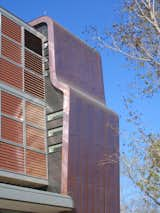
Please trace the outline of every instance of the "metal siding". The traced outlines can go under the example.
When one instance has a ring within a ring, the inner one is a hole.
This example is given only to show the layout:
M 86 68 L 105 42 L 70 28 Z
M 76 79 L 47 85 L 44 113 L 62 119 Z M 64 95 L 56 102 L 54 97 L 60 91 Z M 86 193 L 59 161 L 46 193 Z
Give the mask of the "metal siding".
M 22 89 L 23 84 L 22 77 L 23 79 L 22 74 L 22 68 L 10 62 L 5 60 L 5 59 L 0 58 L 0 80 L 3 81 L 8 84 L 12 86 L 17 87 L 17 88 Z
M 10 19 L 2 15 L 2 33 L 13 39 L 18 42 L 21 43 L 21 27 L 13 21 Z
M 32 127 L 28 125 L 27 124 L 26 131 L 26 138 L 27 146 L 38 149 L 38 150 L 45 151 L 45 131 L 34 127 Z
M 0 110 L 1 110 L 0 117 L 1 128 L 0 151 L 0 170 L 23 174 L 32 177 L 40 179 L 47 179 L 48 174 L 46 165 L 47 165 L 46 133 L 45 108 L 42 104 L 44 98 L 44 81 L 42 61 L 42 57 L 32 52 L 25 49 L 24 42 L 24 34 L 23 27 L 16 23 L 14 23 L 19 21 L 13 21 L 2 14 L 2 19 L 1 48 L 2 55 L 0 58 L 0 79 L 2 86 L 0 89 L 0 97 L 1 101 Z M 6 177 L 6 180 L 1 177 L 1 181 L 10 181 L 12 184 L 12 180 Z M 35 97 L 38 104 L 34 104 Z M 26 66 L 29 70 L 24 69 L 26 64 Z M 25 56 L 25 60 L 21 56 Z M 19 184 L 18 180 L 16 184 Z
M 34 104 L 30 102 L 26 102 L 26 120 L 27 122 L 37 126 L 44 129 L 45 127 L 45 119 L 44 115 L 45 111 L 44 113 L 44 108 Z
M 0 143 L 0 168 L 6 170 L 15 172 L 20 173 L 24 173 L 24 150 L 23 148 L 1 142 Z
M 42 75 L 42 70 L 43 72 L 42 67 L 42 59 L 41 57 L 36 55 L 28 50 L 25 50 L 25 67 L 37 73 Z
M 23 127 L 22 123 L 11 119 L 6 117 L 2 116 L 1 121 L 1 134 L 2 138 L 8 140 L 8 141 L 12 141 L 16 143 L 21 144 L 23 143 Z
M 46 159 L 46 157 L 44 154 L 33 152 L 35 151 L 27 150 L 26 153 L 26 161 L 27 175 L 35 177 L 43 178 L 46 179 L 47 177 Z
M 6 92 L 2 91 L 1 94 L 1 109 L 2 113 L 9 115 L 10 115 L 16 118 L 23 119 L 22 104 L 22 99 L 10 94 Z
M 64 93 L 64 107 L 63 132 L 62 155 L 62 170 L 61 185 L 62 193 L 71 195 L 74 201 L 75 211 L 77 213 L 120 213 L 119 200 L 119 159 L 115 157 L 113 162 L 110 158 L 113 154 L 118 154 L 119 150 L 118 145 L 118 137 L 114 135 L 118 135 L 118 117 L 112 112 L 105 107 L 104 93 L 103 86 L 101 64 L 99 56 L 79 40 L 73 36 L 64 29 L 49 18 L 47 17 L 42 17 L 30 23 L 33 26 L 42 23 L 46 23 L 48 27 L 48 42 L 53 45 L 49 47 L 50 78 L 53 85 Z
M 38 98 L 40 98 L 44 99 L 44 81 L 43 79 L 39 77 L 34 75 L 34 74 L 29 72 L 25 70 L 24 77 L 24 88 L 25 92 L 27 92 Z
M 16 62 L 17 63 L 21 64 L 21 46 L 16 44 L 8 39 L 2 36 L 2 49 L 1 51 L 2 55 Z

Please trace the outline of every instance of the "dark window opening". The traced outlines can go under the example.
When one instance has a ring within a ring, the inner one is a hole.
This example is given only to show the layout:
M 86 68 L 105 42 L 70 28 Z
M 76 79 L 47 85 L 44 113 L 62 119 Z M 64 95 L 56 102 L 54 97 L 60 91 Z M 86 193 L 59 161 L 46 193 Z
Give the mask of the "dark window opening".
M 28 31 L 26 29 L 25 32 L 25 47 L 26 47 L 31 50 L 40 55 L 42 55 L 42 43 L 41 39 L 36 36 Z

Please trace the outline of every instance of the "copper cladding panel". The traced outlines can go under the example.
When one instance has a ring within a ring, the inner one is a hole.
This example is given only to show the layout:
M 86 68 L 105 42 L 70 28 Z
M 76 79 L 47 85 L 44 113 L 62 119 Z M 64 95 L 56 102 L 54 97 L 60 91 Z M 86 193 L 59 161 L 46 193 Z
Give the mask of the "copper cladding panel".
M 104 96 L 102 76 L 101 67 L 101 60 L 98 54 L 93 50 L 87 46 L 81 41 L 73 36 L 68 32 L 60 26 L 54 22 L 54 33 L 55 63 L 55 67 L 57 78 L 61 81 L 65 82 L 66 84 L 71 86 L 84 92 L 104 102 Z
M 17 63 L 21 64 L 21 47 L 18 45 L 14 43 L 6 38 L 2 36 L 2 55 L 3 55 L 16 62 Z
M 23 127 L 22 123 L 11 119 L 6 117 L 2 116 L 1 121 L 2 125 L 1 123 L 1 129 L 2 133 L 1 133 L 2 138 L 7 140 L 12 141 L 16 143 L 22 144 L 23 142 Z
M 19 173 L 24 173 L 24 152 L 23 148 L 1 142 L 0 143 L 0 168 L 2 169 L 11 171 Z
M 42 58 L 34 54 L 28 50 L 25 50 L 25 67 L 32 70 L 33 71 L 37 73 L 42 74 Z
M 25 92 L 27 92 L 38 98 L 44 99 L 44 82 L 43 78 L 36 76 L 32 73 L 29 72 L 25 70 L 24 75 L 24 88 Z
M 27 122 L 37 126 L 39 126 L 39 127 L 44 129 L 45 127 L 45 119 L 44 112 L 45 114 L 44 108 L 29 102 L 26 102 L 26 120 Z
M 15 40 L 20 43 L 21 43 L 21 27 L 15 23 L 15 22 L 8 18 L 2 15 L 2 33 Z
M 1 95 L 1 109 L 2 113 L 10 115 L 16 118 L 22 119 L 22 99 L 10 94 L 6 92 L 3 92 L 2 90 Z
M 1 80 L 10 85 L 16 87 L 20 89 L 22 89 L 22 81 L 23 83 L 22 76 L 22 68 L 13 64 L 12 63 L 0 58 L 0 80 Z M 16 75 L 16 79 L 15 77 Z
M 27 125 L 26 129 L 27 145 L 27 146 L 35 148 L 42 151 L 45 151 L 45 131 L 40 129 L 34 128 L 36 127 L 32 127 L 28 125 Z
M 119 168 L 118 121 L 118 116 L 106 108 L 105 105 L 101 66 L 99 56 L 89 48 L 48 17 L 42 17 L 30 23 L 33 26 L 42 23 L 47 23 L 48 29 L 50 78 L 53 85 L 64 93 L 64 101 L 63 108 L 64 112 L 63 125 L 62 154 L 62 166 L 61 189 L 62 193 L 71 195 L 73 199 L 76 213 L 120 213 L 119 182 Z
M 38 177 L 46 179 L 47 177 L 46 160 L 46 156 L 44 154 L 33 152 L 35 151 L 27 150 L 26 153 L 26 161 L 27 175 L 35 177 Z
M 74 199 L 77 212 L 80 213 L 119 213 L 119 185 L 118 162 L 118 119 L 116 115 L 108 110 L 101 107 L 96 103 L 90 101 L 72 91 L 70 95 L 70 114 L 69 147 L 68 172 L 68 190 Z

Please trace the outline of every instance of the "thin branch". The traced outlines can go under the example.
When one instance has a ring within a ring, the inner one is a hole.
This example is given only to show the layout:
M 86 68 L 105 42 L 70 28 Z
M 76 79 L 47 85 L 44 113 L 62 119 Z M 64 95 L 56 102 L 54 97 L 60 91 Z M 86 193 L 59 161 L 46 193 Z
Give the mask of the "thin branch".
M 152 60 L 149 58 L 139 57 L 128 53 L 124 51 L 116 44 L 117 45 L 114 44 L 113 46 L 104 42 L 100 37 L 97 37 L 96 40 L 100 42 L 103 46 L 105 48 L 107 48 L 120 53 L 123 54 L 123 55 L 128 57 L 129 58 L 130 58 L 141 61 L 147 61 L 148 62 Z

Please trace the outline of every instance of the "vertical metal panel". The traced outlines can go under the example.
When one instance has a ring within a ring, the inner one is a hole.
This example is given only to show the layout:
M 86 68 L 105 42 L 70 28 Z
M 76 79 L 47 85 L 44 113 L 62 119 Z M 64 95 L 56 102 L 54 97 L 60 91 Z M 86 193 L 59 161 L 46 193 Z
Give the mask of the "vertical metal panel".
M 119 176 L 118 172 L 116 173 L 118 165 L 118 159 L 115 155 L 119 153 L 117 148 L 118 144 L 118 139 L 116 135 L 118 132 L 118 121 L 116 115 L 104 108 L 99 106 L 96 102 L 89 101 L 87 98 L 85 98 L 72 90 L 70 98 L 71 99 L 70 106 L 70 115 L 69 146 L 68 184 L 69 190 L 75 201 L 77 213 L 81 213 L 83 208 L 83 213 L 91 213 L 89 212 L 98 213 L 111 212 L 115 213 L 119 213 L 119 207 L 118 203 L 119 197 Z M 114 199 L 117 199 L 116 205 L 112 204 Z M 83 185 L 84 190 L 80 191 L 80 190 Z M 111 158 L 111 156 L 115 156 L 115 159 Z
M 29 126 L 30 125 L 27 125 L 26 130 L 26 145 L 30 147 L 35 148 L 42 151 L 45 151 L 45 134 L 44 130 L 41 130 L 37 128 Z
M 13 21 L 10 19 L 2 15 L 2 33 L 15 40 L 20 43 L 21 43 L 21 27 Z
M 46 158 L 45 154 L 37 153 L 33 151 L 29 150 L 27 150 L 26 153 L 26 163 L 27 175 L 35 177 L 45 178 L 46 179 L 47 177 L 47 175 L 46 170 L 47 172 L 46 165 Z
M 10 94 L 6 92 L 2 91 L 1 94 L 1 107 L 2 113 L 10 115 L 16 118 L 22 119 L 23 118 L 22 105 L 22 99 Z
M 14 43 L 8 39 L 3 36 L 2 37 L 2 55 L 16 62 L 17 63 L 21 64 L 21 49 L 20 45 L 18 45 Z
M 16 87 L 20 89 L 22 89 L 22 68 L 11 63 L 12 62 L 6 61 L 7 60 L 1 58 L 0 61 L 0 80 L 4 81 L 4 83 L 6 83 L 12 86 Z
M 24 152 L 23 148 L 1 142 L 0 143 L 0 168 L 6 170 L 15 172 L 20 173 L 24 173 Z
M 104 95 L 102 75 L 101 68 L 101 60 L 97 52 L 90 48 L 84 43 L 72 35 L 68 32 L 61 26 L 54 22 L 54 42 L 55 70 L 57 77 L 68 85 L 72 86 L 77 89 L 82 91 L 87 94 L 91 95 L 104 103 Z
M 22 123 L 11 119 L 6 117 L 2 116 L 1 121 L 2 124 L 1 125 L 2 130 L 0 131 L 2 131 L 1 135 L 2 133 L 2 138 L 6 139 L 7 140 L 12 141 L 16 143 L 22 144 L 23 142 L 23 127 Z

